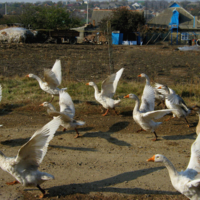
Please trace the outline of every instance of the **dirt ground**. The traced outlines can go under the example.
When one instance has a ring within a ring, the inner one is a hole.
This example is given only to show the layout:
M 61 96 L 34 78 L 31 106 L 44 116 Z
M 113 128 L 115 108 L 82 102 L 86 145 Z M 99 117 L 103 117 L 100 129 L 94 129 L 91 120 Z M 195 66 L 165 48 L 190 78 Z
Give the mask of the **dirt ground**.
M 87 122 L 84 126 L 78 128 L 81 137 L 74 140 L 75 130 L 69 130 L 64 132 L 59 128 L 50 144 L 48 151 L 39 169 L 55 176 L 55 180 L 45 182 L 40 186 L 48 191 L 45 199 L 68 199 L 72 200 L 85 199 L 106 199 L 131 199 L 182 200 L 188 199 L 177 192 L 171 184 L 167 170 L 162 164 L 145 162 L 147 159 L 157 153 L 163 154 L 169 158 L 178 170 L 184 170 L 187 166 L 190 155 L 190 147 L 196 137 L 195 128 L 198 121 L 196 114 L 192 112 L 188 118 L 191 128 L 187 127 L 184 119 L 175 119 L 166 122 L 167 116 L 162 119 L 163 124 L 156 130 L 160 140 L 152 142 L 154 135 L 148 132 L 135 133 L 140 127 L 132 120 L 132 108 L 116 108 L 121 113 L 117 116 L 111 111 L 107 117 L 101 116 L 101 111 L 98 105 L 82 102 L 76 105 L 76 118 Z M 107 53 L 107 46 L 59 45 L 34 44 L 20 45 L 11 45 L 1 44 L 0 49 L 0 67 L 1 85 L 5 77 L 24 76 L 29 73 L 42 74 L 44 67 L 50 67 L 57 57 L 62 59 L 63 76 L 75 81 L 87 81 L 93 79 L 103 80 L 102 77 L 109 73 Z M 177 51 L 176 47 L 161 46 L 135 47 L 116 46 L 113 50 L 115 61 L 115 69 L 125 67 L 123 79 L 129 81 L 134 80 L 139 73 L 144 72 L 150 76 L 152 80 L 167 82 L 192 82 L 194 78 L 199 76 L 199 52 L 183 52 Z M 14 105 L 8 105 L 2 100 L 0 110 L 0 124 L 4 124 L 0 129 L 0 150 L 7 156 L 15 156 L 18 150 L 33 134 L 37 130 L 51 120 L 44 109 L 40 108 L 36 105 L 31 110 L 25 110 Z M 38 199 L 40 192 L 37 188 L 25 188 L 20 184 L 9 186 L 4 183 L 14 181 L 14 178 L 0 169 L 0 199 L 12 200 L 17 199 Z M 86 110 L 81 110 L 82 105 L 87 106 Z

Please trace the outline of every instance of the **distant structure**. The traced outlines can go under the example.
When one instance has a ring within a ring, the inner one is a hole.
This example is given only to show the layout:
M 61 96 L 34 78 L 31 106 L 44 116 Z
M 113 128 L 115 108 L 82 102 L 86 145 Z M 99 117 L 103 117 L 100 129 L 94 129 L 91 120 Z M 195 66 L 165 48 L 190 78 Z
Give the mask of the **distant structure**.
M 5 2 L 5 15 L 7 15 L 7 2 Z

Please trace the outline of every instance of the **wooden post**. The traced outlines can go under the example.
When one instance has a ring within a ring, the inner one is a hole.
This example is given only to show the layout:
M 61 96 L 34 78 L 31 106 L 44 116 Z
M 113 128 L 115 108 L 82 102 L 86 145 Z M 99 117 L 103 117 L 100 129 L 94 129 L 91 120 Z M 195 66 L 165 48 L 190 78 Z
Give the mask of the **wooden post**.
M 113 74 L 114 72 L 114 68 L 113 55 L 112 40 L 112 38 L 111 25 L 110 21 L 107 21 L 107 29 L 108 43 L 108 47 L 109 61 L 110 70 L 110 74 Z

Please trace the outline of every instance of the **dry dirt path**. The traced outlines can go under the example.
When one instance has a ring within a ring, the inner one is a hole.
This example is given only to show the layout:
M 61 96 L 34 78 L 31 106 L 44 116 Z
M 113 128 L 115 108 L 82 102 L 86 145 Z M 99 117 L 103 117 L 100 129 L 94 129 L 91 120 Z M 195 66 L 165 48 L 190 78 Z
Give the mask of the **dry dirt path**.
M 46 199 L 146 199 L 188 199 L 174 190 L 170 182 L 167 170 L 162 164 L 145 162 L 148 158 L 157 153 L 165 154 L 172 162 L 178 170 L 185 169 L 188 163 L 190 154 L 190 147 L 195 138 L 195 126 L 188 128 L 183 120 L 176 120 L 163 123 L 157 131 L 160 140 L 156 142 L 150 141 L 153 137 L 152 133 L 145 132 L 138 134 L 135 133 L 139 127 L 134 123 L 131 116 L 122 115 L 118 116 L 110 115 L 102 118 L 99 113 L 92 115 L 84 115 L 83 119 L 87 122 L 84 127 L 79 129 L 82 137 L 74 140 L 75 132 L 72 130 L 63 133 L 61 128 L 59 128 L 54 138 L 51 142 L 47 153 L 40 167 L 40 171 L 45 171 L 55 176 L 55 180 L 49 181 L 41 185 L 49 191 Z M 31 137 L 34 132 L 50 120 L 45 114 L 39 113 L 24 112 L 12 112 L 1 116 L 1 123 L 3 126 L 0 133 L 1 139 L 0 148 L 2 152 L 8 156 L 15 156 L 19 148 Z M 1 179 L 0 184 L 0 199 L 37 199 L 40 192 L 37 188 L 25 188 L 20 185 L 8 186 L 4 183 L 13 181 L 13 177 L 1 170 L 0 175 Z M 194 126 L 198 119 L 197 116 L 193 115 L 188 117 L 189 120 Z

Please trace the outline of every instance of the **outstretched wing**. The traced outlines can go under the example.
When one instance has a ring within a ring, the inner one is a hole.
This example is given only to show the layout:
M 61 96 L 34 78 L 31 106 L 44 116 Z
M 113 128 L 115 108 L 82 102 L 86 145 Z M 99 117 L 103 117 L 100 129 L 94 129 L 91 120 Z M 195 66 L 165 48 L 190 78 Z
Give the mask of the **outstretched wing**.
M 75 114 L 75 109 L 74 104 L 69 94 L 63 90 L 62 89 L 59 93 L 59 101 L 60 109 L 60 113 L 62 113 L 70 117 L 71 118 L 73 118 Z
M 162 110 L 157 110 L 144 113 L 142 113 L 142 117 L 149 119 L 159 119 L 166 115 L 167 114 L 171 113 L 173 110 L 176 110 L 174 109 L 164 109 Z
M 142 112 L 146 112 L 153 111 L 154 109 L 155 101 L 155 97 L 153 88 L 149 85 L 145 85 L 145 87 L 143 91 L 142 99 L 141 100 L 140 111 Z
M 2 86 L 0 84 L 0 101 L 1 103 L 2 95 Z
M 59 85 L 59 83 L 54 72 L 49 69 L 45 68 L 44 71 L 44 76 L 45 82 L 47 82 L 49 86 L 49 87 L 54 89 L 55 88 Z
M 58 80 L 59 86 L 61 84 L 62 78 L 61 65 L 61 61 L 58 59 L 57 59 L 54 64 L 51 70 L 53 72 L 54 72 L 55 75 L 57 80 Z
M 42 161 L 47 151 L 47 150 L 49 143 L 53 138 L 56 131 L 60 125 L 61 121 L 60 122 L 60 118 L 57 117 L 52 120 L 40 129 L 35 132 L 28 142 L 21 147 L 18 152 L 18 154 L 15 160 L 14 164 L 16 164 L 21 166 L 24 168 L 31 166 L 34 167 L 38 167 L 39 165 Z
M 107 77 L 102 83 L 102 85 L 101 92 L 103 96 L 108 96 L 106 97 L 112 98 L 114 95 L 115 94 L 118 82 L 121 77 L 122 74 L 124 70 L 124 68 L 121 68 L 119 71 Z
M 194 142 L 191 147 L 191 155 L 189 163 L 187 167 L 187 169 L 192 169 L 198 172 L 199 174 L 200 172 L 200 134 L 199 134 Z

